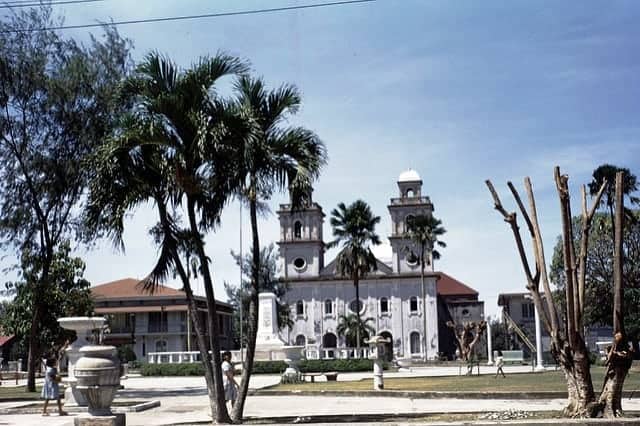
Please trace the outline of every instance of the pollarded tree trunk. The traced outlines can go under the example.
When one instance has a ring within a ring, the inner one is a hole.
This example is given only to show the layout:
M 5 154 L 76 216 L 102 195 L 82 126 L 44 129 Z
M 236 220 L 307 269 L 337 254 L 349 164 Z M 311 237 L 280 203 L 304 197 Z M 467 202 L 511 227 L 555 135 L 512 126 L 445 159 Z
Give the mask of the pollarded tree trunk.
M 612 418 L 623 416 L 622 405 L 622 394 L 624 382 L 632 363 L 632 357 L 629 351 L 617 351 L 612 348 L 613 353 L 609 360 L 608 368 L 606 373 L 604 386 L 599 400 L 604 417 Z
M 584 293 L 589 230 L 595 210 L 600 201 L 605 188 L 604 183 L 595 198 L 591 208 L 587 210 L 586 189 L 582 187 L 582 239 L 579 253 L 576 253 L 571 225 L 571 210 L 568 183 L 568 176 L 560 174 L 560 170 L 557 166 L 554 171 L 554 177 L 560 201 L 562 223 L 563 251 L 565 266 L 566 315 L 560 315 L 551 295 L 552 293 L 548 278 L 541 233 L 537 217 L 536 204 L 530 179 L 525 177 L 525 186 L 529 201 L 529 212 L 523 203 L 517 190 L 510 181 L 508 185 L 527 226 L 532 242 L 532 249 L 535 260 L 533 266 L 529 263 L 516 218 L 516 213 L 505 210 L 490 180 L 485 181 L 494 199 L 494 206 L 511 227 L 527 281 L 527 289 L 531 295 L 542 322 L 551 337 L 552 345 L 551 350 L 554 357 L 563 369 L 567 383 L 568 403 L 563 414 L 572 417 L 596 417 L 601 411 L 601 405 L 596 400 L 590 370 L 589 352 L 585 345 L 582 325 L 584 309 Z M 542 282 L 545 298 L 541 292 L 540 283 Z M 564 316 L 564 324 L 559 323 Z
M 561 363 L 567 383 L 568 399 L 568 403 L 564 410 L 564 415 L 568 417 L 596 417 L 598 410 L 590 370 L 590 362 L 587 350 L 583 342 L 580 348 L 575 348 L 571 351 L 567 346 L 564 352 L 570 351 L 568 356 L 561 357 Z
M 476 345 L 480 337 L 486 328 L 486 321 L 474 322 L 466 322 L 461 327 L 449 320 L 446 324 L 454 333 L 459 352 L 462 360 L 467 362 L 471 360 L 471 356 Z
M 614 296 L 613 317 L 614 339 L 610 350 L 607 356 L 607 371 L 604 379 L 605 381 L 599 400 L 604 416 L 610 418 L 622 416 L 622 394 L 624 382 L 632 363 L 632 352 L 629 348 L 627 337 L 624 330 L 623 307 L 623 293 L 622 270 L 624 253 L 622 249 L 624 212 L 623 189 L 624 173 L 619 171 L 616 175 L 615 190 L 615 211 L 613 264 L 614 274 Z

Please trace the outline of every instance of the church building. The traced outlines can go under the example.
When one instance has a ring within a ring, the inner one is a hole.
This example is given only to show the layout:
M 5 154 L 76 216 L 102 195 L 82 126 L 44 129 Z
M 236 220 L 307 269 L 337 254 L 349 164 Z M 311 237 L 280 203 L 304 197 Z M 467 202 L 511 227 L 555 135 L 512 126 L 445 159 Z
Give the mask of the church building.
M 483 316 L 483 302 L 478 301 L 478 292 L 447 275 L 428 268 L 425 272 L 424 289 L 422 285 L 416 246 L 406 237 L 407 223 L 413 216 L 433 214 L 434 207 L 429 197 L 422 194 L 422 180 L 415 170 L 407 170 L 398 177 L 398 197 L 391 198 L 388 210 L 391 217 L 392 231 L 388 237 L 393 252 L 389 264 L 378 260 L 377 270 L 369 273 L 359 284 L 360 303 L 355 298 L 355 288 L 351 279 L 340 275 L 336 271 L 335 260 L 325 263 L 325 244 L 323 238 L 323 224 L 325 215 L 320 205 L 311 201 L 304 207 L 293 211 L 290 204 L 281 204 L 278 213 L 280 224 L 280 238 L 279 242 L 282 279 L 290 285 L 285 299 L 291 308 L 293 326 L 284 332 L 287 343 L 305 346 L 307 358 L 339 358 L 356 357 L 355 348 L 349 348 L 344 337 L 337 332 L 341 316 L 355 314 L 359 308 L 362 320 L 367 320 L 376 333 L 391 340 L 387 352 L 397 358 L 436 359 L 443 356 L 451 358 L 455 350 L 452 333 L 444 325 L 447 321 L 480 320 Z

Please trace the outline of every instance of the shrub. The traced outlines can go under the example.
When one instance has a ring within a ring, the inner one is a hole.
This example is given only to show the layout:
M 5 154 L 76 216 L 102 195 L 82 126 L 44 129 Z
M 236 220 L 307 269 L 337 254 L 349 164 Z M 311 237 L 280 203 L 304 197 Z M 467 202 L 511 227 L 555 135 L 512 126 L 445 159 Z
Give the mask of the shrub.
M 141 365 L 140 372 L 142 376 L 204 376 L 204 369 L 201 363 L 166 364 L 155 364 L 145 363 Z
M 373 370 L 373 361 L 366 359 L 338 359 L 336 360 L 303 360 L 298 363 L 301 372 L 326 372 L 330 371 L 343 372 L 368 372 Z M 140 366 L 140 373 L 144 376 L 204 376 L 204 369 L 202 363 L 164 364 L 156 364 L 142 363 Z M 253 374 L 282 374 L 287 367 L 285 361 L 257 361 L 254 363 Z M 384 361 L 383 366 L 384 370 L 388 368 L 388 364 Z
M 286 363 L 283 361 L 254 361 L 253 374 L 282 374 L 287 367 Z
M 325 372 L 329 371 L 344 372 L 367 372 L 373 370 L 373 361 L 368 359 L 338 359 L 334 360 L 304 360 L 299 363 L 300 372 Z M 383 361 L 383 368 L 388 369 L 388 363 Z
M 125 344 L 127 345 L 121 345 L 117 347 L 117 353 L 121 363 L 125 363 L 133 361 L 135 361 L 137 358 L 135 353 L 131 346 L 132 345 Z

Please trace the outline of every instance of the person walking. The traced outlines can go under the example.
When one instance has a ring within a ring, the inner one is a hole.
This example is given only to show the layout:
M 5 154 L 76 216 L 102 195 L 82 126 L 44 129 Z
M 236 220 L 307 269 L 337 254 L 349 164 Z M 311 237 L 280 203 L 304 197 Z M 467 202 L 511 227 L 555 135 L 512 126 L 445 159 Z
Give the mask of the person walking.
M 498 374 L 502 374 L 502 378 L 506 378 L 505 374 L 503 370 L 504 362 L 503 355 L 501 350 L 497 350 L 496 363 L 497 369 L 495 377 L 496 379 L 498 376 Z
M 42 389 L 41 396 L 44 399 L 44 403 L 42 416 L 50 416 L 47 411 L 49 400 L 57 400 L 58 412 L 60 416 L 64 416 L 68 414 L 62 409 L 61 397 L 59 389 L 59 382 L 61 381 L 61 377 L 58 373 L 56 366 L 57 360 L 54 358 L 48 358 L 46 362 L 46 366 L 45 381 Z
M 235 403 L 237 396 L 237 392 L 238 384 L 235 379 L 234 375 L 234 371 L 231 361 L 232 356 L 230 351 L 225 351 L 222 355 L 223 360 L 222 364 L 223 386 L 224 386 L 225 398 L 227 402 L 231 401 L 231 406 L 233 407 Z

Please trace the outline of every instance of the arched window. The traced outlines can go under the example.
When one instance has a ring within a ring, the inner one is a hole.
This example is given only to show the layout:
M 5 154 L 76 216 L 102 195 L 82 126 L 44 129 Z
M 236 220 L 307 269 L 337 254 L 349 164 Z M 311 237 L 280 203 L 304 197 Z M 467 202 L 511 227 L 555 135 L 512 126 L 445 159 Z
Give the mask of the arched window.
M 410 334 L 410 350 L 411 354 L 419 354 L 420 352 L 420 333 L 419 333 L 415 331 L 411 333 Z
M 155 351 L 158 352 L 167 352 L 167 341 L 165 340 L 157 340 L 155 343 Z
M 410 228 L 415 218 L 415 216 L 411 214 L 410 214 L 405 217 L 405 229 L 408 231 Z
M 389 312 L 389 303 L 388 299 L 383 297 L 383 298 L 380 299 L 380 312 L 384 314 Z
M 414 312 L 412 313 L 418 312 L 418 301 L 417 297 L 414 296 L 410 298 L 410 312 Z
M 412 188 L 408 188 L 406 191 L 406 196 L 407 198 L 411 198 L 414 197 L 414 190 Z
M 298 300 L 296 304 L 296 315 L 300 316 L 304 315 L 304 303 L 302 300 Z
M 298 346 L 305 346 L 306 344 L 306 337 L 303 335 L 297 335 L 295 339 L 295 345 Z
M 333 303 L 331 299 L 327 299 L 324 303 L 324 313 L 327 315 L 331 315 L 333 312 Z
M 322 343 L 324 348 L 336 348 L 337 346 L 337 338 L 335 334 L 331 333 L 326 333 L 323 337 Z
M 302 237 L 302 225 L 300 221 L 295 221 L 294 226 L 294 238 L 297 239 L 301 239 Z

